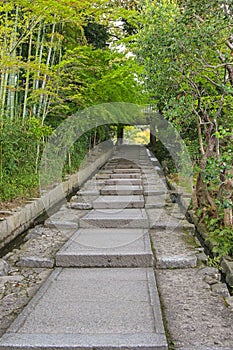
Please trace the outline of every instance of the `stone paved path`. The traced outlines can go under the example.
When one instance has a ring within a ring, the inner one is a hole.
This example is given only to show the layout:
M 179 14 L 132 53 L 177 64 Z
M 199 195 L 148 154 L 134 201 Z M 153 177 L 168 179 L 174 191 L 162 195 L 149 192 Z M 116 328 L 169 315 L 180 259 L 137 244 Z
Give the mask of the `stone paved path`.
M 65 244 L 56 254 L 54 271 L 0 340 L 0 350 L 39 350 L 68 349 L 111 350 L 115 349 L 128 350 L 178 349 L 187 350 L 233 350 L 232 312 L 224 302 L 223 296 L 228 297 L 226 286 L 220 282 L 220 276 L 217 270 L 201 264 L 205 257 L 199 242 L 194 238 L 194 227 L 188 223 L 177 204 L 173 203 L 157 162 L 143 146 L 121 146 L 116 151 L 112 158 L 71 200 L 68 207 L 63 207 L 45 222 L 45 227 L 63 231 L 69 238 Z M 40 265 L 40 259 L 32 259 L 34 264 Z M 31 260 L 25 259 L 25 263 L 32 264 Z

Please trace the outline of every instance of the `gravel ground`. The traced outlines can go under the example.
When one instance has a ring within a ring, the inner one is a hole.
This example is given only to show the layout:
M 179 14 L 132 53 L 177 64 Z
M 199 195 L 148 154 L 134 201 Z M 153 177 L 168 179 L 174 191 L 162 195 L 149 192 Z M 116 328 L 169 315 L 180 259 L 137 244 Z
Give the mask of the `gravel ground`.
M 170 340 L 170 349 L 204 349 L 208 347 L 211 349 L 217 349 L 226 348 L 233 349 L 233 309 L 227 306 L 223 296 L 219 295 L 212 291 L 213 285 L 218 285 L 218 277 L 215 268 L 197 267 L 199 268 L 168 270 L 157 270 L 156 275 L 164 313 L 165 323 Z
M 0 277 L 0 337 L 13 321 L 23 308 L 29 301 L 36 292 L 40 286 L 48 277 L 51 271 L 50 269 L 45 269 L 41 268 L 33 269 L 23 268 L 25 269 L 16 268 L 12 268 L 8 276 L 4 277 Z
M 55 253 L 58 251 L 74 232 L 73 230 L 64 229 L 60 230 L 56 228 L 49 228 L 39 225 L 34 228 L 29 230 L 25 239 L 25 241 L 19 248 L 15 249 L 4 256 L 3 258 L 9 266 L 10 270 L 7 276 L 0 276 L 0 336 L 1 336 L 32 297 L 49 276 L 53 269 L 53 264 Z M 50 268 L 44 268 L 43 263 L 49 261 L 52 265 Z M 25 267 L 30 263 L 34 266 L 30 267 Z M 42 267 L 35 267 L 38 262 Z M 77 214 L 82 211 L 75 211 Z M 64 213 L 64 208 L 60 210 Z M 34 260 L 31 259 L 32 256 Z

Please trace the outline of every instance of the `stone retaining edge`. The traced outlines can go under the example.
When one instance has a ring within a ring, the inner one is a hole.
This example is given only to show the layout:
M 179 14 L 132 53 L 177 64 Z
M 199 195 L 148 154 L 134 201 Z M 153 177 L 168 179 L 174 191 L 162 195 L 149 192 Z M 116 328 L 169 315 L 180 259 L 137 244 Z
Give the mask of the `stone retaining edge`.
M 61 183 L 51 190 L 32 202 L 27 204 L 18 211 L 6 218 L 0 222 L 0 249 L 4 248 L 8 244 L 32 225 L 38 217 L 45 213 L 49 209 L 53 207 L 60 202 L 67 196 L 80 187 L 110 158 L 113 152 L 114 148 L 113 144 L 110 142 L 105 142 L 104 149 L 101 145 L 92 150 L 90 156 L 80 170 L 76 173 L 68 177 L 68 179 Z
M 208 236 L 205 225 L 198 223 L 198 219 L 193 211 L 194 210 L 188 210 L 189 205 L 189 201 L 187 201 L 187 192 L 182 188 L 177 186 L 177 184 L 168 179 L 167 180 L 167 181 L 171 189 L 177 192 L 179 198 L 178 199 L 180 205 L 186 210 L 191 222 L 194 224 L 202 241 L 209 251 L 213 251 L 213 249 L 214 245 L 209 241 Z M 220 264 L 222 271 L 225 276 L 227 284 L 231 287 L 233 287 L 233 260 L 232 258 L 228 256 L 224 256 L 221 260 Z

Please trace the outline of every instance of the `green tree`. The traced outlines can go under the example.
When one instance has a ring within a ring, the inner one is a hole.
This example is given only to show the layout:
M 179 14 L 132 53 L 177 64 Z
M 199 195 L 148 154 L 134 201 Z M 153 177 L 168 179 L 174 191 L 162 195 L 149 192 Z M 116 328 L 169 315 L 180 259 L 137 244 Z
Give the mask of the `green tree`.
M 232 108 L 233 96 L 233 48 L 231 32 L 232 24 L 231 6 L 225 5 L 223 1 L 215 0 L 200 2 L 191 0 L 183 1 L 165 1 L 146 1 L 143 14 L 143 28 L 138 37 L 138 48 L 137 53 L 139 61 L 144 65 L 145 71 L 144 75 L 146 84 L 157 107 L 166 118 L 173 122 L 190 148 L 197 172 L 196 191 L 193 200 L 194 207 L 201 207 L 204 215 L 219 218 L 222 226 L 232 228 L 232 191 L 233 187 L 232 176 L 232 141 L 233 119 Z

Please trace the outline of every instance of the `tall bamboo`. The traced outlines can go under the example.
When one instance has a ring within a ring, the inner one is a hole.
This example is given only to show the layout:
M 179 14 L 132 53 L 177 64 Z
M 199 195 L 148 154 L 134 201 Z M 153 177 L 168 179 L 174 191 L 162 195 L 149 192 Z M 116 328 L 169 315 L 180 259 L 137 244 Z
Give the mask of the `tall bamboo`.
M 22 116 L 22 121 L 24 122 L 27 112 L 27 106 L 29 90 L 30 76 L 30 66 L 28 66 L 26 76 L 25 86 L 24 95 L 23 111 Z M 33 34 L 31 33 L 29 40 L 28 56 L 28 60 L 27 63 L 29 64 L 31 60 L 32 46 L 32 40 Z
M 50 62 L 52 54 L 54 37 L 55 33 L 56 23 L 54 22 L 52 26 L 51 36 L 50 43 L 47 56 L 46 65 L 46 69 L 48 70 L 50 66 Z M 41 112 L 46 102 L 46 97 L 45 93 L 42 93 L 40 96 L 40 100 L 37 114 L 39 118 L 41 116 Z M 44 91 L 46 87 L 46 83 L 48 76 L 45 72 L 43 79 L 42 86 L 42 91 Z M 42 119 L 42 124 L 43 126 L 44 119 Z
M 13 65 L 13 67 L 10 71 L 9 76 L 9 80 L 8 84 L 9 84 L 8 94 L 8 98 L 7 109 L 9 113 L 11 120 L 13 120 L 15 116 L 15 97 L 16 93 L 17 77 L 17 73 L 15 68 Z M 14 29 L 12 37 L 11 45 L 10 46 L 10 56 L 14 61 L 15 59 L 18 53 L 16 53 L 18 37 L 18 32 L 19 12 L 19 8 L 20 7 L 16 6 L 15 13 L 15 22 Z
M 36 50 L 35 59 L 37 63 L 38 67 L 37 74 L 36 72 L 36 77 L 33 82 L 33 91 L 36 92 L 39 88 L 39 86 L 41 71 L 40 72 L 42 60 L 44 47 L 45 31 L 45 25 L 40 22 L 38 32 L 36 44 Z M 37 105 L 38 104 L 34 103 L 33 108 L 33 115 L 36 116 L 37 114 Z

